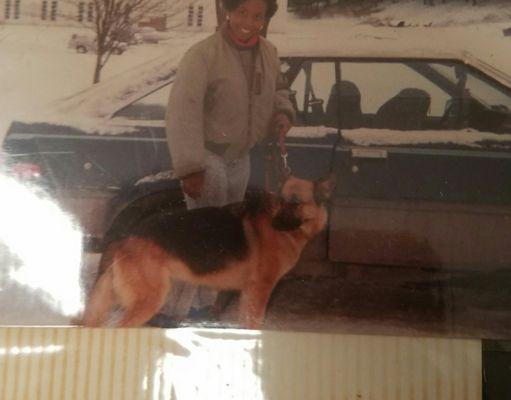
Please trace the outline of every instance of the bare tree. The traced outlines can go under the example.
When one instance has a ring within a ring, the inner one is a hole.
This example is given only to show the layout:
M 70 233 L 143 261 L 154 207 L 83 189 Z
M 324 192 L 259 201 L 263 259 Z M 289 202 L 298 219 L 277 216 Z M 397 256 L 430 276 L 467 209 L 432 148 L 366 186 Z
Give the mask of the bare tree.
M 136 23 L 149 14 L 164 10 L 165 0 L 93 0 L 94 8 L 94 28 L 96 36 L 97 46 L 97 53 L 93 79 L 93 83 L 99 82 L 102 69 L 105 65 L 116 48 L 116 42 L 124 32 L 129 32 Z

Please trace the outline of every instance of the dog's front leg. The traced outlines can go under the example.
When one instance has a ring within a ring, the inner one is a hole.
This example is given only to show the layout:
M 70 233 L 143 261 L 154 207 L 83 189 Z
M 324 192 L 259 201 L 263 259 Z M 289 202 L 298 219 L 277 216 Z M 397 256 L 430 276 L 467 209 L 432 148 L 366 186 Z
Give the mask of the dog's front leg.
M 259 329 L 261 326 L 264 320 L 266 308 L 272 291 L 276 283 L 269 281 L 253 281 L 248 283 L 246 287 L 241 291 L 241 295 L 239 313 L 239 321 L 241 326 L 248 329 Z

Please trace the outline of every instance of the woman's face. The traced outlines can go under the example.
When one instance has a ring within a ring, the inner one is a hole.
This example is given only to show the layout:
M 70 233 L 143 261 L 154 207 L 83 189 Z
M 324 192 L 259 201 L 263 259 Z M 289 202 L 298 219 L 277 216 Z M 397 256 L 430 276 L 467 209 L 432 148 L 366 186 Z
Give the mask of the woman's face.
M 267 8 L 266 3 L 262 0 L 247 0 L 242 3 L 234 10 L 227 13 L 230 27 L 234 35 L 241 41 L 247 41 L 254 36 L 259 34 L 260 31 L 264 24 L 266 15 Z

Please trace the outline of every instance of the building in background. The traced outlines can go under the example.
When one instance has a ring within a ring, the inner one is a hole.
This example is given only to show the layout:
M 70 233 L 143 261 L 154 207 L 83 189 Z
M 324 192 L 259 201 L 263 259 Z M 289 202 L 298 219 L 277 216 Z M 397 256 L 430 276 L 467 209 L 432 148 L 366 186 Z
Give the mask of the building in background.
M 0 24 L 14 24 L 60 26 L 91 26 L 94 20 L 94 5 L 93 1 L 81 0 L 0 0 Z M 216 15 L 215 0 L 166 0 L 166 12 L 155 15 L 149 15 L 140 22 L 139 26 L 151 26 L 160 31 L 172 29 L 177 30 L 214 30 L 217 24 Z M 287 0 L 279 0 L 279 11 L 274 18 L 274 22 L 281 20 L 286 13 Z M 272 25 L 279 25 L 277 22 Z
M 94 5 L 93 1 L 79 0 L 0 0 L 0 24 L 14 24 L 60 26 L 91 26 L 94 21 Z M 207 29 L 216 26 L 216 20 L 214 0 L 167 0 L 166 12 L 155 15 L 149 15 L 141 22 L 140 26 L 152 26 L 158 30 L 165 30 L 171 28 Z
M 0 22 L 4 24 L 21 24 L 62 25 L 77 25 L 84 22 L 87 18 L 86 14 L 88 5 L 91 4 L 91 9 L 93 8 L 92 3 L 78 1 L 74 3 L 70 1 L 54 0 L 0 0 Z M 82 9 L 82 18 L 79 22 L 79 9 Z

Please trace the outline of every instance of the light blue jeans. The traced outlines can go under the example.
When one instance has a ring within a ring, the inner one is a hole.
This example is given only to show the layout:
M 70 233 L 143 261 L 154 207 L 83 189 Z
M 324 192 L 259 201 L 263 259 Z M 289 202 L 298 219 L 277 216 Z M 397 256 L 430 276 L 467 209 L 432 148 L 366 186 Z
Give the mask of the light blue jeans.
M 205 160 L 205 181 L 201 195 L 198 199 L 193 199 L 185 195 L 187 209 L 192 209 L 211 206 L 222 206 L 233 203 L 240 202 L 244 199 L 250 174 L 250 157 L 247 155 L 239 159 L 228 161 L 208 151 Z M 199 308 L 214 304 L 218 291 L 203 286 L 199 287 L 191 284 L 179 281 L 173 281 L 171 288 L 170 296 L 162 310 L 164 314 L 182 318 L 187 316 L 192 306 Z

